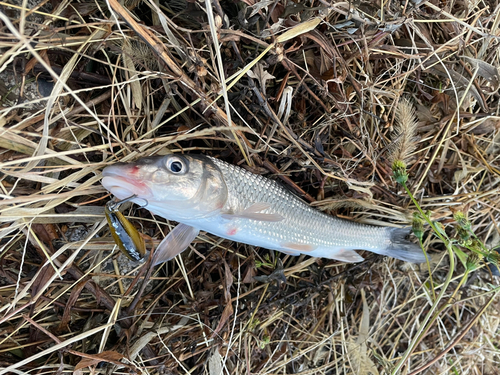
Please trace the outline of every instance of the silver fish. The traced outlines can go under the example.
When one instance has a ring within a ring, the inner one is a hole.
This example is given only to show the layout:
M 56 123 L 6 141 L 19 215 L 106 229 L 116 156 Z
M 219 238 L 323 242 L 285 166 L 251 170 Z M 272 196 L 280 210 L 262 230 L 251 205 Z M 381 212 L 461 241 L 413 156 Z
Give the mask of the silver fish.
M 358 262 L 364 259 L 353 250 L 365 250 L 411 262 L 420 263 L 425 262 L 424 254 L 419 246 L 405 239 L 408 231 L 404 229 L 364 225 L 330 216 L 312 208 L 276 182 L 214 158 L 200 155 L 167 155 L 167 156 L 143 158 L 134 163 L 119 163 L 106 167 L 103 171 L 102 185 L 119 199 L 136 196 L 132 201 L 145 207 L 153 213 L 179 223 L 160 244 L 155 253 L 154 263 L 158 264 L 167 261 L 186 249 L 201 230 L 214 234 L 220 237 L 293 255 L 305 254 L 348 262 Z

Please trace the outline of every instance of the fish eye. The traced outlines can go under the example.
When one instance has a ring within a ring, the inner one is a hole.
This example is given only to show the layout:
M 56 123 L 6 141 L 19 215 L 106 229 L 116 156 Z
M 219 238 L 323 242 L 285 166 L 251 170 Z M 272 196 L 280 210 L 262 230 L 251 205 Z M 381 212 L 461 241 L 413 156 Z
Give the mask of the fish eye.
M 186 168 L 185 164 L 180 158 L 176 157 L 172 157 L 167 160 L 166 166 L 169 171 L 175 174 L 181 174 L 186 172 Z

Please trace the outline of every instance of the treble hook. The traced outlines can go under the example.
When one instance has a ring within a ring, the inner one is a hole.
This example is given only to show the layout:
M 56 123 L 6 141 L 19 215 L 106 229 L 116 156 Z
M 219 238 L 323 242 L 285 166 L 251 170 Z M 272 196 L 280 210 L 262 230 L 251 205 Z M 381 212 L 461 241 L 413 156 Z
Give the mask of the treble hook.
M 138 197 L 137 196 L 135 193 L 134 195 L 118 201 L 112 201 L 112 200 L 107 203 L 107 206 L 112 210 L 116 210 L 120 205 Z M 146 203 L 143 205 L 138 207 L 140 208 L 144 208 L 149 204 L 147 200 L 143 198 L 137 198 L 139 199 L 144 200 Z

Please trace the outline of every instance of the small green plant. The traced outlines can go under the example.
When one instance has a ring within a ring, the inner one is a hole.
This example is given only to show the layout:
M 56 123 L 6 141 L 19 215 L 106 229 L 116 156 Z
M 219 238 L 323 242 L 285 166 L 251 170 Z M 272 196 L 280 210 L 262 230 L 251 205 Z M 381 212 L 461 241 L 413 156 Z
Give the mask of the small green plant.
M 259 345 L 260 349 L 264 349 L 268 344 L 269 346 L 270 341 L 270 337 L 268 335 L 264 335 L 262 340 L 261 341 Z
M 500 264 L 500 254 L 492 250 L 488 250 L 484 244 L 473 233 L 471 224 L 461 210 L 454 213 L 457 234 L 456 238 L 450 238 L 447 234 L 444 227 L 441 223 L 432 220 L 430 211 L 424 212 L 418 202 L 414 197 L 407 185 L 408 175 L 405 162 L 396 159 L 392 165 L 394 179 L 402 186 L 412 201 L 417 210 L 413 216 L 412 229 L 419 242 L 426 257 L 429 274 L 429 282 L 424 283 L 426 287 L 432 289 L 433 303 L 430 310 L 424 318 L 414 338 L 410 342 L 406 351 L 391 371 L 391 375 L 399 374 L 404 364 L 439 316 L 444 310 L 451 306 L 457 293 L 467 278 L 469 274 L 479 268 L 481 259 L 485 258 L 489 262 L 496 265 Z M 429 260 L 423 244 L 424 222 L 428 224 L 432 233 L 440 239 L 445 246 L 449 257 L 449 270 L 440 292 L 436 297 L 435 285 L 432 279 L 432 272 Z M 455 269 L 455 254 L 459 258 L 466 270 L 448 301 L 442 304 L 441 302 L 452 280 Z M 454 343 L 458 342 L 472 326 L 491 303 L 500 289 L 494 287 L 492 296 L 471 321 L 442 352 L 442 356 L 452 348 Z M 431 365 L 433 360 L 412 373 L 418 373 Z M 470 251 L 467 256 L 457 245 L 464 247 Z
M 273 266 L 273 264 L 268 262 L 262 262 L 258 260 L 255 260 L 255 267 L 258 268 L 263 267 L 263 266 L 272 268 Z

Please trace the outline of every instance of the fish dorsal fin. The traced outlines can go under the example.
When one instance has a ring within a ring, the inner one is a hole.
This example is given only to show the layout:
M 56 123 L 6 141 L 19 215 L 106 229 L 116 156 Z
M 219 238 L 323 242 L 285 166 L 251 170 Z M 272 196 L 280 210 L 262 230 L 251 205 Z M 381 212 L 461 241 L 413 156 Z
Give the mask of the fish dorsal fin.
M 268 203 L 258 202 L 260 203 L 255 203 L 241 212 L 231 214 L 227 213 L 220 215 L 225 219 L 229 220 L 238 219 L 248 219 L 261 221 L 274 222 L 278 222 L 284 220 L 283 216 L 278 214 L 274 214 L 260 213 L 272 206 Z
M 157 265 L 172 259 L 186 249 L 199 233 L 199 229 L 183 224 L 178 224 L 161 242 L 156 249 L 153 260 L 153 265 Z

